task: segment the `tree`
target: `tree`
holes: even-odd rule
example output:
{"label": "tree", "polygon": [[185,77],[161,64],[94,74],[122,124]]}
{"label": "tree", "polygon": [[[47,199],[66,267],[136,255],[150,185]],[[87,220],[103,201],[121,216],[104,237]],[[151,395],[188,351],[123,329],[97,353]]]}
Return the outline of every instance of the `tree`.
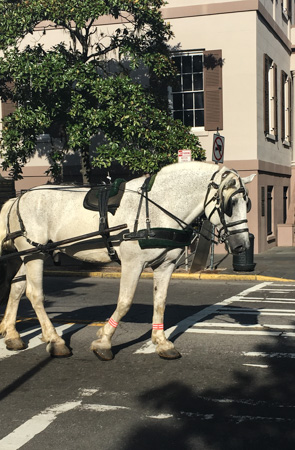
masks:
{"label": "tree", "polygon": [[[36,150],[36,139],[39,134],[46,132],[60,138],[63,145],[60,149],[52,148],[50,170],[54,177],[58,175],[66,153],[71,150],[80,154],[85,168],[89,170],[89,149],[95,135],[102,136],[91,160],[92,166],[109,167],[114,160],[134,172],[155,172],[163,166],[176,160],[178,148],[191,148],[195,159],[204,159],[204,154],[197,138],[179,122],[173,120],[169,114],[163,93],[175,75],[175,69],[169,55],[168,41],[172,35],[171,26],[163,21],[160,10],[164,0],[64,0],[0,0],[0,45],[3,55],[0,59],[0,94],[3,100],[13,101],[17,106],[13,113],[4,118],[1,145],[2,167],[10,171],[15,179],[21,178],[23,167]],[[66,40],[48,48],[46,32],[54,27],[65,31]],[[118,20],[118,25],[109,33],[97,25],[97,19],[107,14]],[[134,76],[135,70],[143,66],[150,83],[144,86]],[[43,31],[36,34],[36,25]]]}

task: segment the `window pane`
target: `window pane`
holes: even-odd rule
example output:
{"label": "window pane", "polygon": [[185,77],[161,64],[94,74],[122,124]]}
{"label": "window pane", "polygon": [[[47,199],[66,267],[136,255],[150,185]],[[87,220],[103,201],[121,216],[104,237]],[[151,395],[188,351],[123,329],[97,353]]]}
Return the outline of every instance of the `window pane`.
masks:
{"label": "window pane", "polygon": [[204,110],[198,110],[196,111],[195,112],[195,126],[198,127],[203,127],[204,125]]}
{"label": "window pane", "polygon": [[178,73],[181,73],[181,57],[173,57],[173,60],[175,63],[177,70]]}
{"label": "window pane", "polygon": [[197,109],[204,108],[204,97],[203,92],[198,92],[194,94],[195,96],[195,108]]}
{"label": "window pane", "polygon": [[186,91],[191,91],[192,89],[192,77],[189,73],[189,75],[184,75],[183,78],[183,90]]}
{"label": "window pane", "polygon": [[273,186],[267,186],[267,233],[268,235],[272,234],[272,196]]}
{"label": "window pane", "polygon": [[184,111],[184,125],[187,126],[193,127],[193,111]]}
{"label": "window pane", "polygon": [[182,59],[182,72],[185,73],[192,73],[192,60],[191,56],[184,56]]}
{"label": "window pane", "polygon": [[203,70],[202,55],[195,55],[197,56],[193,56],[193,72],[202,72]]}
{"label": "window pane", "polygon": [[178,75],[175,80],[173,87],[172,85],[172,90],[173,92],[177,92],[181,91],[181,79],[180,75]]}
{"label": "window pane", "polygon": [[203,88],[203,74],[201,73],[197,74],[195,74],[193,75],[194,85],[194,90],[202,90]]}
{"label": "window pane", "polygon": [[183,112],[181,111],[174,111],[173,116],[175,120],[179,119],[180,120],[183,122]]}
{"label": "window pane", "polygon": [[193,94],[184,94],[184,109],[193,109]]}
{"label": "window pane", "polygon": [[182,94],[174,94],[173,97],[173,109],[176,110],[182,109]]}

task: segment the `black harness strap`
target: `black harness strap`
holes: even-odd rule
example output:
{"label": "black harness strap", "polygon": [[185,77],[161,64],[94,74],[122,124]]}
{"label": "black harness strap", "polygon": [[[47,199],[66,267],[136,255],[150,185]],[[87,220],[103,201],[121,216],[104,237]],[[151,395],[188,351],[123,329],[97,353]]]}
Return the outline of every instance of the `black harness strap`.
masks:
{"label": "black harness strap", "polygon": [[[135,221],[134,226],[133,233],[136,233],[138,230],[138,226],[139,218],[141,210],[144,197],[143,193],[145,193],[146,197],[148,194],[148,187],[151,177],[148,177],[144,182],[141,188],[141,193],[139,204]],[[146,211],[147,219],[150,226],[149,214],[149,211],[147,205],[146,207]]]}
{"label": "black harness strap", "polygon": [[[173,219],[184,231],[190,231],[194,233],[195,231],[194,227],[188,224],[152,200],[148,197],[149,185],[150,181],[152,177],[147,177],[142,186],[138,192],[140,196],[139,204],[135,221],[134,225],[133,232],[127,233],[123,235],[123,240],[136,240],[146,238],[155,237],[156,233],[152,228],[151,230],[151,224],[149,216],[149,203],[150,203],[157,207],[161,211],[169,217]],[[138,231],[138,223],[143,201],[145,198],[146,218],[146,229]]]}
{"label": "black harness strap", "polygon": [[108,252],[108,254],[111,260],[120,263],[117,253],[112,244],[110,240],[110,233],[104,231],[109,228],[107,215],[108,213],[108,201],[110,194],[110,190],[111,186],[105,185],[100,188],[98,192],[99,198],[100,208],[99,231],[101,232],[103,240]]}

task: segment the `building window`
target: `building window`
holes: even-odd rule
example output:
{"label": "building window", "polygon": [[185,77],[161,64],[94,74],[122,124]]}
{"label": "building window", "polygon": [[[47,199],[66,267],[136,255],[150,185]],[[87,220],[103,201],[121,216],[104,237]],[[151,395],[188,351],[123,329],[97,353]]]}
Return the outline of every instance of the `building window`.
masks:
{"label": "building window", "polygon": [[283,143],[287,144],[291,144],[291,81],[290,77],[288,77],[286,73],[282,71],[281,74],[281,125],[282,139]]}
{"label": "building window", "polygon": [[288,206],[288,186],[284,186],[283,189],[283,223],[286,223],[287,218]]}
{"label": "building window", "polygon": [[291,17],[292,7],[292,0],[281,0],[282,8],[282,12],[284,16],[286,19],[287,20]]}
{"label": "building window", "polygon": [[178,72],[176,85],[172,89],[172,110],[174,119],[178,119],[182,121],[184,125],[192,127],[204,127],[204,92],[203,69],[204,54],[182,54],[184,55],[174,56],[173,59]]}
{"label": "building window", "polygon": [[264,130],[266,137],[272,139],[277,140],[278,127],[277,120],[277,66],[268,55],[264,55]]}
{"label": "building window", "polygon": [[261,187],[261,216],[264,217],[265,217],[265,187],[263,187],[265,186]]}
{"label": "building window", "polygon": [[273,186],[267,186],[267,235],[269,235],[273,234],[272,225],[272,220],[273,214],[272,215],[273,202],[273,196],[272,198],[273,191]]}
{"label": "building window", "polygon": [[184,125],[194,128],[201,128],[207,130],[223,129],[222,106],[222,63],[221,50],[214,51],[179,53],[174,54],[173,59],[177,69],[177,81],[171,90],[170,101],[172,113],[173,117],[182,121]]}

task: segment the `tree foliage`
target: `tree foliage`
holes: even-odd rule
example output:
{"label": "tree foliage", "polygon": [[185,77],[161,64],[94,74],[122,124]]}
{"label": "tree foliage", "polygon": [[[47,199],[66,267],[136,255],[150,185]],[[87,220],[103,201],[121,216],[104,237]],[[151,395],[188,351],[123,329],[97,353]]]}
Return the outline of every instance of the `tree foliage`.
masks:
{"label": "tree foliage", "polygon": [[[66,152],[71,150],[87,156],[94,136],[101,136],[92,160],[92,166],[109,167],[113,160],[133,171],[154,172],[163,166],[176,160],[178,148],[192,148],[194,159],[202,159],[204,155],[197,138],[179,122],[171,118],[160,94],[166,91],[167,84],[172,82],[175,72],[169,53],[168,42],[172,34],[170,26],[163,21],[160,10],[164,0],[70,0],[0,0],[0,47],[2,54],[0,61],[0,94],[3,100],[10,100],[18,104],[15,112],[4,118],[1,145],[2,166],[16,178],[21,177],[23,167],[36,150],[36,136],[49,130],[58,130],[58,135],[64,144],[62,150],[53,148],[51,155],[51,170],[54,175],[58,173]],[[54,27],[65,31],[65,40],[48,48],[47,36]],[[96,21],[102,16],[111,16],[119,21],[115,27],[98,28]],[[145,74],[151,82],[146,87],[141,84],[142,78],[135,79],[134,71],[142,66],[146,68]],[[37,24],[40,31],[36,33]]]}

